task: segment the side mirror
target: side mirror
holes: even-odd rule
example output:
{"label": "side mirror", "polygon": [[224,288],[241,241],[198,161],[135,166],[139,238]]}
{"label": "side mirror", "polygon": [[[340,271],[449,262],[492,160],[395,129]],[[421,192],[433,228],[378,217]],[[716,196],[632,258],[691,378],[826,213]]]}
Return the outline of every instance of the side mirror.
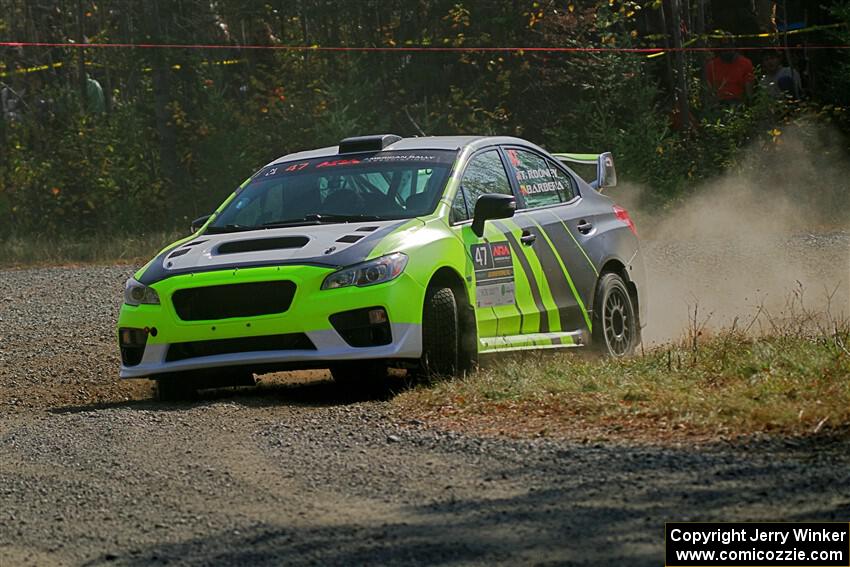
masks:
{"label": "side mirror", "polygon": [[516,200],[514,196],[501,194],[484,194],[479,197],[475,205],[473,221],[471,226],[472,230],[478,237],[482,237],[484,233],[484,224],[486,220],[509,218],[514,216],[516,208]]}
{"label": "side mirror", "polygon": [[190,231],[194,233],[201,229],[211,217],[212,215],[208,215],[202,216],[192,221]]}
{"label": "side mirror", "polygon": [[613,156],[610,152],[606,152],[599,155],[597,162],[597,178],[595,188],[600,192],[607,188],[615,187],[617,184],[617,176],[614,164]]}

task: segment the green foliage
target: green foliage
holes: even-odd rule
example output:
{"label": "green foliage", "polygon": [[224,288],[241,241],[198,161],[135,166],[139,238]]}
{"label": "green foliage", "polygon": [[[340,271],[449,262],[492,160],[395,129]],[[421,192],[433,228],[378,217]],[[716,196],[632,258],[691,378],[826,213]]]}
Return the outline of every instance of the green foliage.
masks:
{"label": "green foliage", "polygon": [[[846,110],[850,105],[850,54],[845,49],[835,54],[831,62],[833,69],[831,80],[823,86],[823,92],[819,98],[833,107],[829,110],[840,109],[836,117],[842,124],[846,128],[850,122]],[[844,45],[850,44],[850,0],[840,0],[833,3],[830,9],[832,15],[837,21],[845,24],[845,26],[837,28],[832,33],[833,38],[837,44]]]}
{"label": "green foliage", "polygon": [[[613,150],[623,180],[645,185],[649,205],[661,206],[703,181],[739,165],[743,148],[772,141],[771,130],[793,119],[792,113],[763,98],[734,111],[711,111],[701,101],[698,58],[690,60],[693,130],[675,129],[664,57],[648,59],[642,54],[616,53],[467,52],[461,53],[367,53],[264,51],[240,49],[238,44],[398,46],[646,46],[649,22],[657,21],[661,3],[655,0],[589,0],[551,5],[530,1],[496,4],[483,0],[418,0],[415,4],[366,0],[335,9],[322,0],[276,5],[232,0],[129,3],[59,2],[53,10],[38,6],[27,11],[19,0],[0,0],[5,12],[0,39],[25,39],[39,21],[41,41],[76,41],[75,10],[81,8],[85,35],[92,41],[175,43],[230,43],[233,50],[71,50],[31,48],[4,54],[3,69],[53,62],[51,70],[11,76],[6,80],[27,93],[24,121],[3,123],[0,163],[0,236],[55,233],[89,235],[173,229],[212,209],[257,167],[290,151],[334,144],[344,136],[390,131],[402,134],[502,134],[523,136],[552,150],[586,152]],[[842,125],[850,65],[837,55],[834,85],[823,90],[829,105],[805,107]],[[87,62],[86,71],[102,83],[111,107],[106,115],[84,113],[76,70],[81,53]],[[836,1],[833,17],[850,22],[850,2]],[[50,101],[45,112],[36,111],[40,99]]]}

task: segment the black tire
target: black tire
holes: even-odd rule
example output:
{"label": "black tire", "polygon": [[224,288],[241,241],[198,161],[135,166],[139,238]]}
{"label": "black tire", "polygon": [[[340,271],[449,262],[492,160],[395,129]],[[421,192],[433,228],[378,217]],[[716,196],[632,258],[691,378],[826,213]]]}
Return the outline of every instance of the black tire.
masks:
{"label": "black tire", "polygon": [[593,316],[592,346],[595,351],[613,357],[622,357],[632,355],[640,342],[640,332],[637,315],[627,286],[622,277],[615,273],[604,273],[600,278],[597,284]]}
{"label": "black tire", "polygon": [[364,361],[354,361],[337,363],[330,366],[330,370],[334,381],[344,388],[349,389],[372,389],[385,385],[388,377],[388,368],[385,362],[379,361],[366,360]]}
{"label": "black tire", "polygon": [[234,387],[249,386],[256,386],[256,379],[253,373],[249,371],[240,369],[223,369],[207,372],[200,372],[194,377],[195,389],[208,389]]}
{"label": "black tire", "polygon": [[172,401],[191,400],[197,398],[198,390],[207,389],[256,385],[256,380],[253,373],[243,370],[218,370],[214,371],[190,371],[164,375],[158,378],[156,390],[158,399],[162,401]]}
{"label": "black tire", "polygon": [[197,398],[197,391],[196,382],[192,376],[175,374],[161,377],[156,380],[156,398],[161,401],[185,401]]}
{"label": "black tire", "polygon": [[459,336],[458,305],[454,293],[450,288],[442,287],[428,288],[423,306],[422,331],[422,346],[423,350],[420,365],[422,372],[427,376],[435,375],[452,376],[458,372],[460,351]]}

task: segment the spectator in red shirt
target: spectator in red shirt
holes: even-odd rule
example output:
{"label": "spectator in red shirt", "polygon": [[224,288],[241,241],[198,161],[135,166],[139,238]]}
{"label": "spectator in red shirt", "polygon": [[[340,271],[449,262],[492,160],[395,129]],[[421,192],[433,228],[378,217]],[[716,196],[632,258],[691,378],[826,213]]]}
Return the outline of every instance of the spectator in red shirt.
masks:
{"label": "spectator in red shirt", "polygon": [[755,80],[754,68],[751,60],[731,48],[731,42],[726,39],[721,41],[717,55],[707,61],[704,71],[705,80],[711,94],[719,101],[724,104],[741,104],[751,97]]}

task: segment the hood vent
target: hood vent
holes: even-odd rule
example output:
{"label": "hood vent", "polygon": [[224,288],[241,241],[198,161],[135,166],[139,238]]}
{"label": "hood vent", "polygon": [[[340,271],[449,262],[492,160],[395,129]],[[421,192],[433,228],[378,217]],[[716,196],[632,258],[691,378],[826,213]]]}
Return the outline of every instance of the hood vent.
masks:
{"label": "hood vent", "polygon": [[219,255],[226,254],[283,249],[301,248],[309,242],[309,238],[305,236],[293,236],[291,237],[283,237],[233,241],[224,243],[218,246],[216,253]]}
{"label": "hood vent", "polygon": [[166,257],[170,259],[181,256],[191,251],[191,248],[187,247],[182,248],[171,253]]}
{"label": "hood vent", "polygon": [[336,240],[336,242],[345,243],[354,243],[365,237],[362,235],[345,235]]}
{"label": "hood vent", "polygon": [[361,227],[355,230],[358,232],[372,232],[378,229],[380,227],[376,226],[368,226],[364,227]]}

